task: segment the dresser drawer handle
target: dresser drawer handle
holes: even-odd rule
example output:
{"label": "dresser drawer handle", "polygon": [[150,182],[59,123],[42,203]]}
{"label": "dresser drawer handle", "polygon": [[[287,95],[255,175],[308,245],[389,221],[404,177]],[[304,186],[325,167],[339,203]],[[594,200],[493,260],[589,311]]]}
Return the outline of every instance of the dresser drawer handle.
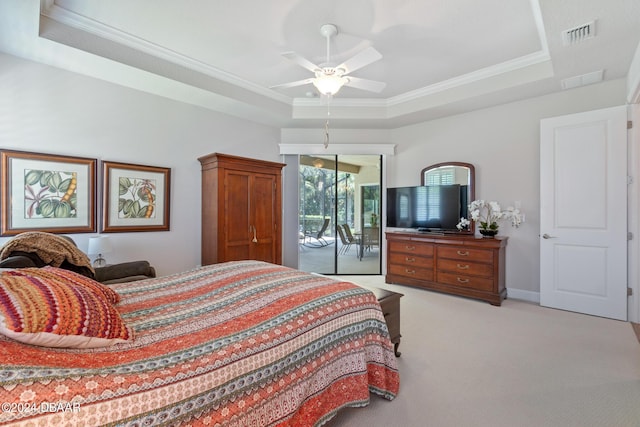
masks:
{"label": "dresser drawer handle", "polygon": [[405,257],[405,261],[408,262],[415,262],[415,258],[411,257]]}
{"label": "dresser drawer handle", "polygon": [[404,271],[408,274],[415,274],[415,270],[404,269],[406,270]]}
{"label": "dresser drawer handle", "polygon": [[460,269],[464,270],[469,269],[470,266],[468,264],[464,265],[460,264],[457,264],[457,268]]}
{"label": "dresser drawer handle", "polygon": [[416,249],[415,246],[411,246],[407,245],[405,247],[406,250],[414,251]]}
{"label": "dresser drawer handle", "polygon": [[458,255],[463,256],[468,256],[469,254],[469,252],[467,251],[459,251],[458,249],[457,253]]}
{"label": "dresser drawer handle", "polygon": [[463,279],[459,277],[458,276],[457,281],[460,283],[468,283],[469,281],[469,279]]}

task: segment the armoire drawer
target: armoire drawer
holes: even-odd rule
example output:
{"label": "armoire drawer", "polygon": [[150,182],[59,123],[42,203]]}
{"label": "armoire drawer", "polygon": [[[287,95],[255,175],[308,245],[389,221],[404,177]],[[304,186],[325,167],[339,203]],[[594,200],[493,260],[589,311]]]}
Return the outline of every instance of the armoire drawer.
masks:
{"label": "armoire drawer", "polygon": [[466,260],[438,259],[437,264],[437,270],[450,272],[458,274],[478,276],[491,278],[493,275],[493,270],[494,266],[492,264],[488,264],[473,262],[469,262]]}
{"label": "armoire drawer", "polygon": [[437,272],[437,282],[462,287],[486,291],[492,291],[494,284],[493,279],[489,278],[485,278],[444,272]]}
{"label": "armoire drawer", "polygon": [[438,247],[438,258],[445,258],[459,260],[467,260],[480,262],[493,263],[493,253],[491,250],[477,249],[472,249],[464,247],[457,247]]}

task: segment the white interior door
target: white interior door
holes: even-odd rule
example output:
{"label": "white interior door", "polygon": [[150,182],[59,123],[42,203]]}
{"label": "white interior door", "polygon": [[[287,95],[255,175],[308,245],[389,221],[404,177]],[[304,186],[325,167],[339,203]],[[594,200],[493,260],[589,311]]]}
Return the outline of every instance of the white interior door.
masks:
{"label": "white interior door", "polygon": [[622,106],[541,120],[541,169],[540,256],[541,264],[540,303],[544,306],[622,320],[627,320],[627,154],[626,107]]}

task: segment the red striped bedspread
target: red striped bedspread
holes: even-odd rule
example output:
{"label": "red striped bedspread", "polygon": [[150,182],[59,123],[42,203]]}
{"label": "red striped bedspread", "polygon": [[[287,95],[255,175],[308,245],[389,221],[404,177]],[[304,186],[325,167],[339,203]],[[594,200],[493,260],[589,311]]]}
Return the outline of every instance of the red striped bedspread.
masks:
{"label": "red striped bedspread", "polygon": [[126,426],[159,425],[256,426],[275,425],[308,426],[320,425],[333,417],[340,408],[368,405],[371,392],[392,401],[399,390],[399,377],[396,360],[383,316],[375,296],[367,290],[352,284],[258,261],[240,261],[212,265],[165,277],[111,286],[123,297],[117,309],[136,333],[132,342],[96,349],[60,349],[31,346],[0,337],[0,425],[122,425]]}

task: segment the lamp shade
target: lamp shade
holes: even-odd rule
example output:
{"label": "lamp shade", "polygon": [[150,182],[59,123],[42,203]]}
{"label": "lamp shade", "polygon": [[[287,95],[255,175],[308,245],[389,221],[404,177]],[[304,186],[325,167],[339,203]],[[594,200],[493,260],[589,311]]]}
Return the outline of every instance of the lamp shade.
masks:
{"label": "lamp shade", "polygon": [[103,254],[108,253],[112,250],[112,246],[109,237],[105,236],[97,236],[89,238],[88,253],[91,254]]}
{"label": "lamp shade", "polygon": [[335,95],[339,91],[341,87],[349,81],[346,77],[343,77],[336,74],[323,74],[313,79],[312,83],[320,92],[321,94],[328,95]]}

